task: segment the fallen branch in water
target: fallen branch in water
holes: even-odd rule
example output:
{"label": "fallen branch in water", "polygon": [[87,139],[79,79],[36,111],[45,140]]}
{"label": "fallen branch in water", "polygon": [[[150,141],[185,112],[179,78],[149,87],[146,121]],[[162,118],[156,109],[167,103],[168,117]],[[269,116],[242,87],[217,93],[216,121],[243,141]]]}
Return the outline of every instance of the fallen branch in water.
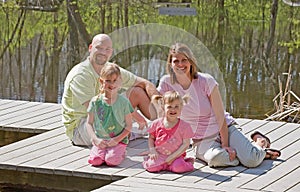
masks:
{"label": "fallen branch in water", "polygon": [[[285,87],[285,89],[283,92],[282,83],[279,77],[278,76],[279,86],[279,93],[275,96],[273,100],[275,109],[274,113],[270,115],[266,114],[267,118],[264,120],[283,121],[284,121],[296,123],[300,123],[300,99],[291,89],[291,65],[290,65],[288,73],[284,73],[284,75],[287,75],[287,79]],[[291,101],[294,100],[293,102]]]}

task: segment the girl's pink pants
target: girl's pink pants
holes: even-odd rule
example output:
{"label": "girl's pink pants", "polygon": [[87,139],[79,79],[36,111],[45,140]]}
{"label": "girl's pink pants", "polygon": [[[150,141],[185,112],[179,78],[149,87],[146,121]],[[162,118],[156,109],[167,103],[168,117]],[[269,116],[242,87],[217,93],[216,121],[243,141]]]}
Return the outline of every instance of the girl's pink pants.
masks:
{"label": "girl's pink pants", "polygon": [[119,143],[118,145],[104,149],[99,149],[98,147],[94,146],[92,148],[90,152],[90,157],[89,155],[88,163],[94,166],[99,166],[103,164],[104,162],[109,166],[116,166],[120,164],[124,160],[126,152],[126,149],[127,145],[122,143]]}
{"label": "girl's pink pants", "polygon": [[165,170],[170,171],[176,173],[180,173],[192,171],[194,170],[193,163],[191,162],[191,158],[184,159],[184,158],[185,157],[181,156],[176,159],[169,165],[166,163],[165,162],[166,157],[161,156],[163,155],[158,155],[160,156],[155,160],[149,158],[145,161],[143,162],[143,166],[147,171],[152,172],[157,172]]}

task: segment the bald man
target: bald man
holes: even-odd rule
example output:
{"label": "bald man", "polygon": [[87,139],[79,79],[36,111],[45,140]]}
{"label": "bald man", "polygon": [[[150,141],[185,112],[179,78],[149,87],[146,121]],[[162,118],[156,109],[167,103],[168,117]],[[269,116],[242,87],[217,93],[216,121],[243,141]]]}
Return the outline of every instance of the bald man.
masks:
{"label": "bald man", "polygon": [[[99,75],[101,70],[109,61],[113,52],[113,44],[111,38],[106,34],[97,34],[93,39],[91,44],[89,46],[89,55],[86,60],[78,64],[72,68],[65,79],[63,96],[62,97],[62,119],[66,129],[66,133],[74,145],[87,146],[91,146],[92,144],[88,133],[86,129],[87,109],[91,98],[99,93],[100,88]],[[122,88],[126,91],[126,95],[134,108],[138,108],[146,118],[152,120],[156,116],[150,112],[150,99],[153,94],[158,94],[155,85],[147,80],[137,76],[130,72],[122,68],[121,68]],[[139,115],[136,111],[133,114],[133,118],[137,121],[140,126],[146,125],[146,121],[143,116]]]}

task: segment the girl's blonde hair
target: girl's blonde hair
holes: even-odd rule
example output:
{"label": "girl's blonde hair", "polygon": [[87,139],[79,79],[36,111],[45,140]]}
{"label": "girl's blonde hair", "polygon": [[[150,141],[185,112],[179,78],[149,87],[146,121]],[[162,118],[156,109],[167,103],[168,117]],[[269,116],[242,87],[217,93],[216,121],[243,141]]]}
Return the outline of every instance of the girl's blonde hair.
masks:
{"label": "girl's blonde hair", "polygon": [[153,95],[151,99],[151,102],[162,107],[163,105],[171,103],[176,100],[179,100],[182,106],[188,103],[190,96],[188,95],[180,96],[180,94],[176,91],[169,91],[162,95]]}
{"label": "girl's blonde hair", "polygon": [[[121,74],[120,69],[120,68],[117,64],[113,63],[108,63],[104,65],[104,66],[101,70],[100,75],[100,79],[105,79],[113,75],[117,75],[119,78]],[[102,85],[101,86],[100,91],[102,94],[103,90]]]}

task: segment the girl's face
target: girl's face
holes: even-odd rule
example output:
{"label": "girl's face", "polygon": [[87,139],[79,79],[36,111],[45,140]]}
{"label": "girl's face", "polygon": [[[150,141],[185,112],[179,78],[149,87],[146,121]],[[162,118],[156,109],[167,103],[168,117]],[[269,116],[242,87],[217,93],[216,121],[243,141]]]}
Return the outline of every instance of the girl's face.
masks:
{"label": "girl's face", "polygon": [[189,77],[190,75],[191,64],[187,58],[182,54],[176,54],[172,57],[171,62],[171,66],[173,70],[176,75],[182,75],[184,74]]}
{"label": "girl's face", "polygon": [[165,116],[166,114],[167,120],[171,120],[176,119],[179,117],[180,117],[182,108],[182,104],[179,99],[178,99],[174,100],[174,101],[170,103],[166,103],[164,106]]}
{"label": "girl's face", "polygon": [[117,75],[117,74],[113,74],[105,78],[100,78],[100,82],[102,85],[103,91],[107,93],[117,93],[121,85],[121,80],[120,76]]}

